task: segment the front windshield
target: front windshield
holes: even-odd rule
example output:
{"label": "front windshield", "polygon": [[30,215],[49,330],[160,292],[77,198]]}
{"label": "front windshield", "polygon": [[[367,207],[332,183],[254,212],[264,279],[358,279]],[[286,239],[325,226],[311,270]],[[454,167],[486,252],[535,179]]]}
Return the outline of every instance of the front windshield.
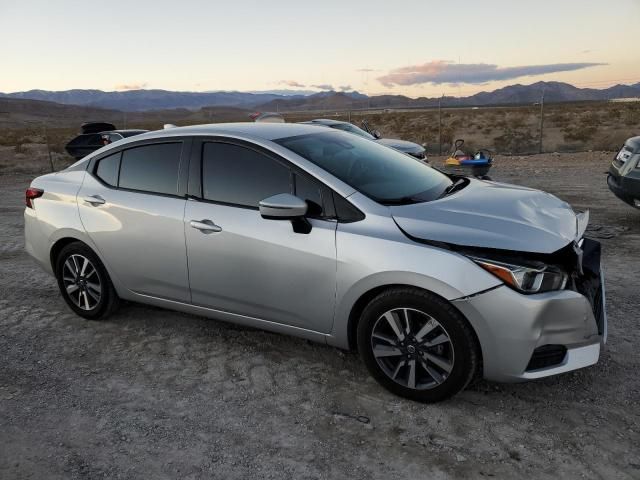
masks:
{"label": "front windshield", "polygon": [[302,135],[279,139],[274,141],[322,168],[365,195],[383,204],[407,204],[433,200],[443,195],[452,182],[446,175],[410,157],[405,154],[354,135],[333,131]]}
{"label": "front windshield", "polygon": [[369,133],[350,123],[342,123],[338,124],[330,125],[332,129],[333,128],[355,134],[370,140],[375,140],[375,137],[370,134]]}

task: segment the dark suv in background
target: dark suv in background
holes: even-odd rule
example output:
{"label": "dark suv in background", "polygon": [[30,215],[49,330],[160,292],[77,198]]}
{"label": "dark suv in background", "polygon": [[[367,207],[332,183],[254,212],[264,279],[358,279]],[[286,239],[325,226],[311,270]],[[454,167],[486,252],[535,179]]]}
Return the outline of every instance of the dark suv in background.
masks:
{"label": "dark suv in background", "polygon": [[131,129],[117,130],[114,124],[104,122],[89,122],[81,125],[81,134],[72,139],[65,147],[66,151],[74,158],[78,160],[106,145],[125,138],[147,132],[147,130],[135,129]]}
{"label": "dark suv in background", "polygon": [[609,169],[607,182],[610,189],[617,197],[635,208],[640,208],[640,136],[636,136],[628,139],[623,146],[614,159]]}

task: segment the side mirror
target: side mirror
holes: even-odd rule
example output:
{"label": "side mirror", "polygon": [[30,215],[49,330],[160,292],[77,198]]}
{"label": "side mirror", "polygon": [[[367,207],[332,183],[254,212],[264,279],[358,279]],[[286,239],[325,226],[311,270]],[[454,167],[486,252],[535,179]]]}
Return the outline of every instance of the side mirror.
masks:
{"label": "side mirror", "polygon": [[372,133],[373,136],[377,139],[383,138],[382,137],[381,133],[377,130],[374,130]]}
{"label": "side mirror", "polygon": [[271,219],[292,219],[302,217],[306,215],[308,207],[305,201],[289,193],[284,193],[269,197],[259,202],[259,209],[260,213],[264,218]]}
{"label": "side mirror", "polygon": [[284,193],[269,197],[259,202],[259,210],[262,217],[266,219],[277,220],[290,220],[292,224],[294,232],[299,233],[308,234],[311,230],[311,223],[305,218],[308,208],[307,202],[289,193]]}

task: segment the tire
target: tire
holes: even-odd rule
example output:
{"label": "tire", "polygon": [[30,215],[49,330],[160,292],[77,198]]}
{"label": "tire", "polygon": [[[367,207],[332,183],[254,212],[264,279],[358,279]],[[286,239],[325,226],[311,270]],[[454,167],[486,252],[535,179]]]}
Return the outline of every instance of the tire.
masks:
{"label": "tire", "polygon": [[416,288],[399,287],[387,290],[375,297],[366,307],[361,315],[357,330],[358,349],[367,368],[376,381],[394,394],[414,400],[429,403],[445,400],[462,391],[479,372],[481,361],[480,349],[474,333],[461,313],[445,300],[433,294]]}
{"label": "tire", "polygon": [[92,320],[105,319],[118,308],[119,299],[107,272],[97,255],[85,244],[78,241],[66,245],[60,252],[55,261],[55,269],[58,285],[65,301],[76,314],[86,319]]}

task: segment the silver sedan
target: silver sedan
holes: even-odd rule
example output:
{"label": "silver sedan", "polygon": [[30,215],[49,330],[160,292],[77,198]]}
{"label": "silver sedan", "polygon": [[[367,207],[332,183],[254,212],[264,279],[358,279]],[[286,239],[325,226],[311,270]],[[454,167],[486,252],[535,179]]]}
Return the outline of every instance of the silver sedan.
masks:
{"label": "silver sedan", "polygon": [[478,376],[497,381],[519,381],[552,375],[596,364],[607,329],[599,243],[584,237],[589,212],[575,213],[569,205],[548,194],[527,188],[446,175],[390,148],[347,133],[308,125],[251,123],[195,126],[150,132],[103,147],[63,171],[36,178],[26,192],[25,225],[27,251],[57,280],[64,300],[77,315],[94,320],[106,318],[125,299],[302,337],[344,349],[357,350],[374,378],[391,392],[420,401],[438,401],[456,394]]}

